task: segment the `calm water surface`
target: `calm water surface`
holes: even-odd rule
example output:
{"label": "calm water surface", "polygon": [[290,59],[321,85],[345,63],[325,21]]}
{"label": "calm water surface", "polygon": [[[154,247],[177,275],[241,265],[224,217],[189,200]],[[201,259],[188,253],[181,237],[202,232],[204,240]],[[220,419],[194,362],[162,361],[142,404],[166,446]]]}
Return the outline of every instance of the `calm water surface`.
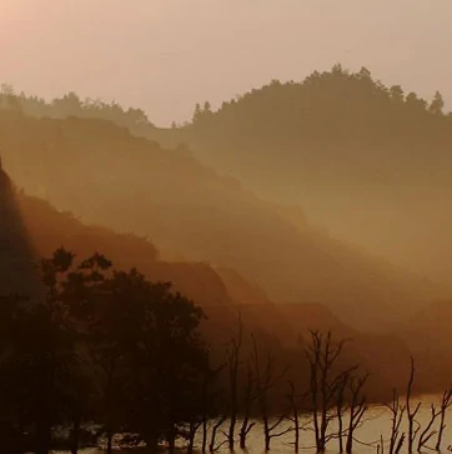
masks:
{"label": "calm water surface", "polygon": [[[361,427],[356,430],[356,439],[354,451],[359,454],[376,454],[381,435],[385,443],[385,452],[388,452],[387,443],[390,434],[391,418],[389,410],[382,406],[374,406],[370,408],[365,417],[366,421]],[[431,403],[439,404],[440,400],[440,396],[423,396],[422,399],[413,399],[413,408],[419,400],[423,401],[417,417],[417,419],[423,428],[430,420],[431,411],[430,407]],[[257,424],[250,433],[248,440],[248,453],[262,454],[264,451],[262,424]],[[294,452],[291,444],[293,441],[293,434],[290,433],[282,437],[272,439],[271,452],[278,454]],[[314,433],[309,429],[300,433],[300,445],[302,451],[308,454],[315,453],[314,444]],[[443,452],[447,452],[448,446],[452,445],[452,408],[448,412],[446,420],[446,427],[443,438]],[[338,453],[337,440],[332,440],[329,445],[328,451],[331,453]],[[97,449],[80,450],[80,454],[102,454],[104,451]],[[434,447],[436,443],[436,436],[434,436],[430,443],[430,447]],[[221,429],[219,430],[217,441],[222,441]],[[220,453],[225,453],[229,450],[225,448],[218,451]],[[434,428],[437,429],[439,425],[439,417],[435,424]],[[405,445],[400,454],[406,454]],[[406,423],[404,423],[402,430],[406,429]],[[68,454],[60,451],[58,454]],[[237,453],[240,454],[240,449],[237,449]],[[285,426],[280,426],[282,431]]]}

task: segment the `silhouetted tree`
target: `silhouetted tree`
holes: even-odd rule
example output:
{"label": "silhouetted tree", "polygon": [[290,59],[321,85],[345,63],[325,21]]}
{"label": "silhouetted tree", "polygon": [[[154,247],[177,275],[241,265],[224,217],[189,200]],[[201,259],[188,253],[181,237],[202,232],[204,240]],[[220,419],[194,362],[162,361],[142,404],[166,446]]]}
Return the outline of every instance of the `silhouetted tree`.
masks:
{"label": "silhouetted tree", "polygon": [[423,448],[425,448],[430,439],[437,434],[437,430],[432,430],[432,427],[435,422],[437,418],[441,414],[441,410],[436,410],[435,404],[431,404],[431,414],[430,419],[426,426],[420,433],[417,448],[417,452],[421,452]]}
{"label": "silhouetted tree", "polygon": [[293,429],[290,427],[285,429],[279,430],[280,426],[286,419],[286,415],[284,414],[272,419],[272,412],[270,408],[270,393],[287,372],[287,368],[278,371],[274,355],[271,352],[267,351],[264,362],[262,360],[254,334],[252,337],[252,362],[253,372],[256,382],[256,395],[263,424],[264,444],[265,450],[269,451],[272,438],[283,436]]}
{"label": "silhouetted tree", "polygon": [[230,450],[234,450],[236,427],[239,409],[239,373],[242,362],[241,355],[243,336],[243,327],[241,319],[239,317],[237,335],[232,338],[227,349],[227,365],[229,381],[229,427],[227,436],[228,442],[228,446]]}
{"label": "silhouetted tree", "polygon": [[366,397],[364,393],[364,387],[370,375],[366,374],[360,376],[348,375],[349,403],[349,421],[346,436],[346,453],[351,454],[353,449],[353,442],[356,429],[363,423],[364,416],[368,409],[366,402]]}
{"label": "silhouetted tree", "polygon": [[391,414],[391,432],[389,444],[389,454],[398,454],[402,447],[405,440],[406,436],[405,432],[401,431],[401,424],[406,410],[406,406],[400,403],[399,393],[394,388],[391,403],[385,405],[389,410]]}
{"label": "silhouetted tree", "polygon": [[250,365],[250,358],[247,362],[247,366],[246,381],[244,389],[243,404],[243,411],[242,422],[239,434],[240,440],[240,449],[246,449],[246,441],[249,434],[255,425],[255,421],[250,421],[250,418],[253,404],[257,398],[256,393],[256,379],[253,373],[251,363]]}
{"label": "silhouetted tree", "polygon": [[413,357],[410,357],[410,373],[408,382],[407,386],[406,399],[406,411],[408,427],[407,431],[408,443],[408,453],[412,454],[413,450],[413,445],[420,428],[419,424],[415,424],[415,419],[418,412],[421,406],[421,402],[418,402],[413,409],[411,405],[411,401],[415,376],[415,362]]}
{"label": "silhouetted tree", "polygon": [[310,377],[309,384],[309,393],[311,401],[311,407],[317,452],[324,452],[328,442],[334,435],[328,434],[328,428],[334,417],[333,411],[336,409],[338,393],[343,386],[347,376],[356,370],[356,366],[345,369],[338,367],[341,354],[346,341],[344,339],[334,344],[331,331],[326,334],[317,331],[311,331],[311,341],[305,348],[305,353],[308,360]]}
{"label": "silhouetted tree", "polygon": [[440,92],[438,91],[437,90],[432,101],[429,107],[429,112],[430,112],[435,115],[441,115],[443,114],[444,104],[445,106],[444,100]]}
{"label": "silhouetted tree", "polygon": [[442,439],[444,431],[446,427],[445,421],[446,417],[446,412],[448,408],[452,405],[452,387],[443,392],[440,407],[440,423],[437,440],[435,447],[436,450],[439,451],[441,450]]}
{"label": "silhouetted tree", "polygon": [[290,379],[288,383],[290,390],[288,394],[287,393],[287,398],[289,406],[289,414],[286,418],[291,421],[293,425],[294,439],[293,443],[295,452],[298,452],[300,447],[300,433],[301,429],[300,414],[300,405],[299,401],[300,397],[299,394],[297,394],[295,385]]}

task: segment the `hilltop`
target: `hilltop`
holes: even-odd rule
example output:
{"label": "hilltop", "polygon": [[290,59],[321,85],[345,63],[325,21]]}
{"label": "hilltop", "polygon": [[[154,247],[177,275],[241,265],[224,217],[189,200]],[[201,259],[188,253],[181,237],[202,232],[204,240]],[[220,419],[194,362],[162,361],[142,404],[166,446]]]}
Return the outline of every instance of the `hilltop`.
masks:
{"label": "hilltop", "polygon": [[313,73],[303,81],[282,83],[277,80],[224,103],[214,112],[208,103],[196,107],[192,122],[187,125],[165,130],[149,129],[147,135],[169,146],[185,142],[199,159],[246,182],[248,186],[267,199],[286,204],[300,205],[307,216],[330,229],[333,234],[362,246],[416,272],[447,282],[452,271],[452,253],[449,233],[452,226],[452,216],[449,206],[452,190],[450,179],[452,136],[452,115],[446,112],[441,94],[437,92],[430,101],[423,99],[413,92],[406,93],[400,85],[386,86],[373,77],[367,68],[352,74],[338,64],[330,71]]}

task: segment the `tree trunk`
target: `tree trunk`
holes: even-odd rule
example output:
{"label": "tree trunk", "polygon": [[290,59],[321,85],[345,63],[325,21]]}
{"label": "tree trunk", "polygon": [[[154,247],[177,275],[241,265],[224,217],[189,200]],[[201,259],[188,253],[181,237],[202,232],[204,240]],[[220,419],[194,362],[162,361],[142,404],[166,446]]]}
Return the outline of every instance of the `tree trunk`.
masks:
{"label": "tree trunk", "polygon": [[294,448],[297,453],[299,450],[300,433],[300,429],[298,413],[295,409],[294,414],[294,427],[295,433]]}
{"label": "tree trunk", "polygon": [[208,426],[207,428],[207,416],[205,415],[203,416],[202,427],[202,441],[201,452],[204,453],[206,452],[207,448]]}
{"label": "tree trunk", "polygon": [[175,450],[176,432],[176,430],[174,424],[171,424],[169,428],[168,439],[168,450],[169,454],[174,454]]}
{"label": "tree trunk", "polygon": [[79,446],[80,438],[81,419],[78,412],[76,412],[75,416],[74,414],[73,427],[71,433],[71,454],[77,454]]}
{"label": "tree trunk", "polygon": [[242,450],[246,449],[246,440],[250,429],[248,412],[246,412],[241,428],[239,435],[240,443],[240,447]]}
{"label": "tree trunk", "polygon": [[[339,449],[339,453],[342,454],[343,452],[343,425],[342,410],[343,409],[338,407],[338,433]],[[348,442],[348,437],[347,439],[347,444]]]}
{"label": "tree trunk", "polygon": [[107,454],[112,454],[113,448],[113,434],[112,432],[108,432],[107,435],[107,445],[106,450]]}
{"label": "tree trunk", "polygon": [[191,425],[188,439],[187,454],[192,454],[194,449],[194,442],[195,438],[196,430],[193,425]]}
{"label": "tree trunk", "polygon": [[271,438],[270,433],[268,417],[265,411],[262,416],[263,416],[264,429],[265,443],[265,451],[269,451],[270,449]]}
{"label": "tree trunk", "polygon": [[36,454],[49,454],[50,450],[51,436],[51,429],[50,425],[46,419],[47,418],[43,418],[36,424],[36,432],[35,443],[36,445],[35,450]]}
{"label": "tree trunk", "polygon": [[214,425],[212,429],[211,437],[209,447],[209,451],[211,452],[215,451],[216,437],[218,429],[219,429],[226,419],[226,415],[223,415]]}
{"label": "tree trunk", "polygon": [[346,454],[350,454],[352,453],[353,445],[353,431],[350,431],[348,434],[346,442]]}
{"label": "tree trunk", "polygon": [[235,430],[237,418],[236,414],[236,410],[234,408],[234,412],[231,414],[230,419],[230,423],[228,437],[228,446],[230,451],[234,451],[235,437]]}
{"label": "tree trunk", "polygon": [[147,448],[149,452],[153,453],[157,451],[158,439],[157,434],[155,433],[149,433],[146,438],[146,448]]}

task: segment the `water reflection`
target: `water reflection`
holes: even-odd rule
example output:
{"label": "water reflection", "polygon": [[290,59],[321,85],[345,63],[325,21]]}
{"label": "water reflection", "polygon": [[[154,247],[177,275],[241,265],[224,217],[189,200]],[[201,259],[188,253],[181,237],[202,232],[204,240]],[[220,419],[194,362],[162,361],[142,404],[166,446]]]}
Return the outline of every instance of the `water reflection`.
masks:
{"label": "water reflection", "polygon": [[[385,406],[377,405],[371,407],[365,417],[365,422],[357,429],[354,448],[354,452],[360,454],[376,454],[382,439],[384,444],[384,452],[388,452],[391,422],[391,416],[389,411]],[[416,419],[423,429],[429,423],[431,415],[431,404],[439,405],[441,396],[423,396],[419,399],[413,399],[414,404],[418,401],[423,402]],[[247,453],[260,454],[264,452],[263,426],[258,422],[249,435]],[[271,452],[278,454],[293,452],[293,433],[289,433],[281,437],[272,439]],[[308,426],[301,432],[300,451],[307,453],[315,453],[315,442],[312,427]],[[452,408],[447,412],[446,426],[443,437],[443,453],[452,443]],[[339,452],[337,439],[332,439],[328,446],[328,452],[333,453]],[[103,454],[104,450],[94,449],[80,450],[80,454]],[[436,443],[436,434],[426,446],[432,450]],[[406,421],[402,422],[401,431],[406,431],[407,426]],[[216,452],[225,453],[229,450],[225,447],[220,449]],[[439,419],[431,429],[438,430]],[[405,445],[401,450],[401,454],[407,453]],[[332,423],[331,432],[335,431],[336,427]],[[417,443],[415,443],[413,451],[417,452]],[[219,434],[218,443],[222,442],[221,434]],[[123,450],[123,454],[134,450]],[[56,454],[69,454],[60,451]],[[235,450],[239,453],[240,449]]]}

